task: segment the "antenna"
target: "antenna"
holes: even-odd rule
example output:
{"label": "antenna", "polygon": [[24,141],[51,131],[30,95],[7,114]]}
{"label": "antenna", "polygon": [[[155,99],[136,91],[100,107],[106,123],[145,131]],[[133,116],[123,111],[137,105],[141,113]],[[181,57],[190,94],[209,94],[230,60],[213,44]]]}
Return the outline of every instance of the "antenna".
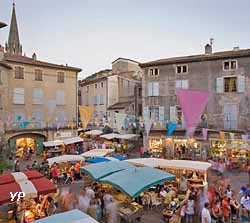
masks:
{"label": "antenna", "polygon": [[214,39],[212,38],[210,38],[210,44],[212,47]]}

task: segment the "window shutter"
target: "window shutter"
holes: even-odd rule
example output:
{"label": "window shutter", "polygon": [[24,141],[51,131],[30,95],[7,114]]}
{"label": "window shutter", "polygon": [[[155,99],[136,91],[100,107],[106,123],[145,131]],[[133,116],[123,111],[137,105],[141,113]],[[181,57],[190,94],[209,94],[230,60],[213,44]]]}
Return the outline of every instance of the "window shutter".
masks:
{"label": "window shutter", "polygon": [[151,83],[153,84],[153,96],[159,96],[159,84],[160,83],[156,82]]}
{"label": "window shutter", "polygon": [[13,103],[16,104],[24,104],[24,88],[14,88],[13,95]]}
{"label": "window shutter", "polygon": [[143,119],[145,120],[149,120],[149,107],[144,107],[143,112]]}
{"label": "window shutter", "polygon": [[148,83],[148,96],[153,96],[153,83]]}
{"label": "window shutter", "polygon": [[182,86],[181,85],[182,81],[180,80],[176,80],[176,89],[180,89]]}
{"label": "window shutter", "polygon": [[238,85],[238,92],[244,92],[245,90],[245,77],[243,76],[239,76],[237,77]]}
{"label": "window shutter", "polygon": [[223,93],[224,91],[224,81],[223,77],[219,77],[221,78],[216,78],[216,92],[219,93]]}
{"label": "window shutter", "polygon": [[33,91],[33,104],[43,104],[43,93],[42,89],[35,88]]}
{"label": "window shutter", "polygon": [[170,121],[176,123],[176,114],[177,114],[176,110],[176,106],[170,106]]}
{"label": "window shutter", "polygon": [[64,91],[58,90],[57,93],[56,102],[57,100],[57,105],[64,105],[65,104],[64,95]]}
{"label": "window shutter", "polygon": [[165,119],[164,110],[164,106],[159,106],[159,121],[164,121]]}
{"label": "window shutter", "polygon": [[189,84],[188,80],[182,80],[182,89],[188,89],[189,88]]}

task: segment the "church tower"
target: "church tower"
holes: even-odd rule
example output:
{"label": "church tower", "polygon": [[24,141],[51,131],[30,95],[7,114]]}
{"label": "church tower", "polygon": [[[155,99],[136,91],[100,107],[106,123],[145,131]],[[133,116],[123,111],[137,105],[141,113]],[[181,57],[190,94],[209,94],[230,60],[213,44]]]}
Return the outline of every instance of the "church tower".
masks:
{"label": "church tower", "polygon": [[13,3],[13,7],[11,21],[9,34],[8,41],[5,45],[6,52],[12,55],[22,55],[22,45],[20,44],[19,37],[17,22],[15,8],[15,3]]}

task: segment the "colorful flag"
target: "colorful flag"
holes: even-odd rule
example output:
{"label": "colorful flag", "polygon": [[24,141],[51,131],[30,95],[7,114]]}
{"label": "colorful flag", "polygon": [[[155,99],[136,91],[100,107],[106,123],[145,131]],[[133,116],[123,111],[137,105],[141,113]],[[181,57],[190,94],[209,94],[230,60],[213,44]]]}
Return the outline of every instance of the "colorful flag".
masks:
{"label": "colorful flag", "polygon": [[176,123],[170,122],[169,121],[168,126],[167,136],[172,136],[173,133],[177,126]]}
{"label": "colorful flag", "polygon": [[93,107],[83,106],[79,106],[80,119],[81,119],[83,129],[84,128],[86,128],[88,124],[91,119],[92,116],[94,112],[94,107],[92,106]]}
{"label": "colorful flag", "polygon": [[190,90],[182,89],[178,89],[177,91],[177,95],[179,99],[181,107],[183,112],[187,130],[188,136],[192,136],[195,130],[195,129],[199,123],[201,115],[209,99],[210,93],[211,92],[204,91]]}
{"label": "colorful flag", "polygon": [[230,135],[231,140],[234,140],[235,133],[229,133]]}
{"label": "colorful flag", "polygon": [[115,113],[115,128],[119,130],[123,128],[124,126],[124,122],[127,115],[125,114],[119,113]]}
{"label": "colorful flag", "polygon": [[27,128],[30,123],[29,121],[24,121],[23,124],[23,128]]}
{"label": "colorful flag", "polygon": [[222,140],[226,139],[225,138],[225,132],[221,131],[219,133],[221,141]]}
{"label": "colorful flag", "polygon": [[206,140],[207,140],[208,130],[209,129],[203,128],[202,127],[202,131],[203,139]]}

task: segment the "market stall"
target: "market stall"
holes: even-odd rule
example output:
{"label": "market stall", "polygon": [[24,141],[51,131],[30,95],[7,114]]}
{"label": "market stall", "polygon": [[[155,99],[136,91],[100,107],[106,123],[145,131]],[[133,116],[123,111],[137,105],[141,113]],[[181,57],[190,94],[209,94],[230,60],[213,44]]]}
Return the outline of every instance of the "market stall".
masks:
{"label": "market stall", "polygon": [[45,151],[44,151],[46,155],[46,157],[54,157],[60,155],[62,155],[64,151],[64,145],[62,140],[56,140],[54,141],[48,141],[43,143],[44,148],[45,146]]}
{"label": "market stall", "polygon": [[84,140],[81,137],[77,136],[78,137],[67,138],[63,140],[63,142],[65,146],[65,153],[69,154],[73,154],[81,152],[81,146]]}
{"label": "market stall", "polygon": [[60,156],[47,159],[47,162],[48,160],[50,167],[53,163],[57,163],[58,164],[64,162],[77,162],[81,161],[84,162],[85,160],[82,156],[78,155],[64,155]]}
{"label": "market stall", "polygon": [[[196,184],[195,180],[196,182],[197,180],[197,185],[203,187],[207,186],[207,171],[211,166],[211,164],[207,162],[194,161],[186,160],[170,160],[154,158],[141,158],[137,159],[130,159],[125,162],[129,162],[134,164],[138,166],[146,166],[163,169],[169,172],[175,174],[179,179],[183,174],[189,176],[190,176],[190,183]],[[198,175],[198,179],[196,179],[192,182],[191,181],[191,179],[194,173]]]}
{"label": "market stall", "polygon": [[115,151],[112,149],[95,149],[88,151],[80,155],[86,158],[103,157],[113,153]]}
{"label": "market stall", "polygon": [[127,158],[118,156],[114,156],[112,157],[103,157],[86,159],[85,162],[92,163],[108,162],[113,161],[120,161],[127,160]]}
{"label": "market stall", "polygon": [[73,210],[71,211],[70,211],[58,214],[53,215],[36,221],[34,223],[71,223],[98,223],[97,221],[88,215],[78,210]]}
{"label": "market stall", "polygon": [[86,135],[90,135],[97,136],[103,134],[103,131],[99,130],[93,130],[85,132]]}

